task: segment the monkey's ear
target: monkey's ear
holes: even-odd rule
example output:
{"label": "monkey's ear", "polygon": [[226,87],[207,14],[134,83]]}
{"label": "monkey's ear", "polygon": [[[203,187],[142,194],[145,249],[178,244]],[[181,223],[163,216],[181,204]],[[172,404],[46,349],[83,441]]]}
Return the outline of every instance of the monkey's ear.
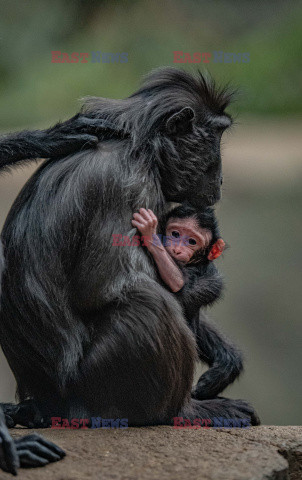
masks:
{"label": "monkey's ear", "polygon": [[219,238],[214,244],[211,249],[209,254],[208,255],[208,260],[214,260],[220,256],[224,250],[225,248],[225,243],[222,238]]}
{"label": "monkey's ear", "polygon": [[192,131],[192,124],[195,117],[195,113],[191,107],[184,107],[184,108],[170,116],[166,122],[166,132],[170,135],[183,135]]}

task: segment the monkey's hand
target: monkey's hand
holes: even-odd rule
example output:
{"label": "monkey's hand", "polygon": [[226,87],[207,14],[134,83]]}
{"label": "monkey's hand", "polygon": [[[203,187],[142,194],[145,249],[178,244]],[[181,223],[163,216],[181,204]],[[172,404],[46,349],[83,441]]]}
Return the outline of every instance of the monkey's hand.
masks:
{"label": "monkey's hand", "polygon": [[38,434],[34,433],[15,440],[15,444],[21,467],[37,467],[44,466],[49,463],[58,461],[64,458],[66,454],[62,449],[53,443],[45,439]]}
{"label": "monkey's hand", "polygon": [[4,423],[1,423],[0,430],[0,468],[5,471],[14,475],[17,475],[17,469],[20,467],[37,467],[44,466],[49,463],[61,460],[66,454],[61,448],[37,434],[27,435],[14,441],[10,435]]}
{"label": "monkey's hand", "polygon": [[56,125],[46,130],[40,131],[42,138],[40,139],[41,145],[45,151],[42,156],[46,158],[50,158],[58,156],[64,156],[75,152],[80,149],[95,148],[99,141],[105,138],[110,138],[116,136],[123,137],[123,132],[107,120],[95,118],[89,118],[82,114],[78,114],[64,122],[57,123]]}
{"label": "monkey's hand", "polygon": [[158,221],[155,215],[152,210],[148,209],[140,208],[138,213],[134,213],[133,216],[132,225],[138,229],[140,233],[144,236],[144,245],[149,246],[152,242],[157,233],[157,229]]}
{"label": "monkey's hand", "polygon": [[33,160],[43,158],[59,158],[76,152],[82,149],[95,148],[100,140],[114,138],[125,138],[127,134],[105,119],[89,118],[82,114],[78,114],[65,122],[57,123],[54,127],[44,130],[23,131],[2,136],[0,139],[0,170],[8,170],[12,167],[21,163],[25,164]]}
{"label": "monkey's hand", "polygon": [[0,418],[0,468],[5,471],[14,474],[12,475],[17,475],[17,470],[20,465],[19,457],[15,443],[9,433],[4,421],[4,417],[1,411]]}

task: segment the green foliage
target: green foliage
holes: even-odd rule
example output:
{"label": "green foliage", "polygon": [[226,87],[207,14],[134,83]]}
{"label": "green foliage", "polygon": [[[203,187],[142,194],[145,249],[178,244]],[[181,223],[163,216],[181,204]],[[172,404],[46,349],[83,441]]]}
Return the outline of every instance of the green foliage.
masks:
{"label": "green foliage", "polygon": [[[241,2],[239,7],[236,1],[198,2],[193,0],[169,2],[132,1],[94,2],[56,0],[50,3],[45,0],[25,2],[2,2],[0,23],[2,54],[0,60],[0,130],[29,125],[46,125],[76,112],[79,106],[77,100],[86,95],[95,95],[119,98],[127,96],[136,88],[141,77],[154,67],[173,64],[173,51],[180,50],[191,53],[221,51],[239,53],[250,52],[250,63],[214,64],[180,64],[182,68],[206,67],[221,83],[228,81],[240,87],[242,92],[234,108],[236,112],[250,112],[258,114],[296,114],[302,110],[302,100],[299,89],[302,82],[300,63],[302,41],[301,31],[302,19],[301,2],[267,1]],[[58,64],[51,63],[51,50],[59,50],[66,53],[99,51],[106,52],[128,52],[129,62],[122,64],[96,63]]]}

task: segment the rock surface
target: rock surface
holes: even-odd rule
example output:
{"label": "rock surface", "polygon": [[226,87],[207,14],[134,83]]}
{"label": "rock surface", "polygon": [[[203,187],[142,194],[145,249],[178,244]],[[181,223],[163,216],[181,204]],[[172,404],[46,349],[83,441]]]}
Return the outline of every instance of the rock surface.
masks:
{"label": "rock surface", "polygon": [[[37,431],[59,445],[67,452],[66,459],[39,469],[20,469],[18,478],[32,480],[38,479],[75,480],[81,479],[102,480],[112,479],[121,480],[157,480],[162,479],[187,480],[281,480],[286,479],[295,480],[302,479],[302,427],[293,427],[263,426],[244,429],[198,429],[176,430],[172,427],[161,426],[144,428],[131,428],[123,430],[54,430],[48,429]],[[15,437],[28,434],[28,429],[13,429],[11,434]],[[0,478],[5,480],[13,477],[3,473]]]}

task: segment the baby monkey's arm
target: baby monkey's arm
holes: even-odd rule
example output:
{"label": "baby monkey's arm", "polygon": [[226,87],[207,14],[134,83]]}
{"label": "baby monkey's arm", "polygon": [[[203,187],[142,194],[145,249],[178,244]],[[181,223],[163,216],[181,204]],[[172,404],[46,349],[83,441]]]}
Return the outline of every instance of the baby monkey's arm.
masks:
{"label": "baby monkey's arm", "polygon": [[208,306],[212,304],[221,297],[221,295],[223,288],[223,278],[212,261],[207,267],[206,271],[202,272],[195,269],[190,270],[186,269],[187,280],[186,281],[183,288],[177,292],[177,298],[187,312],[193,311],[199,308]]}
{"label": "baby monkey's arm", "polygon": [[133,216],[132,225],[137,228],[144,237],[144,244],[152,255],[157,266],[160,276],[165,284],[174,292],[179,291],[184,285],[184,279],[181,271],[171,257],[167,252],[161,242],[159,237],[157,235],[157,228],[158,220],[154,213],[149,209],[140,208],[139,213],[134,213]]}

